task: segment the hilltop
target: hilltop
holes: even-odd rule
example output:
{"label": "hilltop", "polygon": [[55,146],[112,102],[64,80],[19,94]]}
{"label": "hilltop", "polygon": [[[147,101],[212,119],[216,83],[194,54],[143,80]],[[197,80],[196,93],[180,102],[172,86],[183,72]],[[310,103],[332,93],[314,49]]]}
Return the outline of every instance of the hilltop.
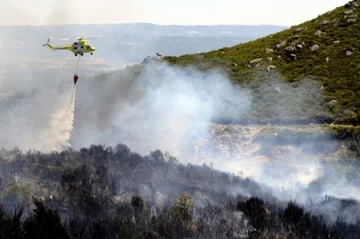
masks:
{"label": "hilltop", "polygon": [[[216,50],[197,54],[193,54],[178,56],[169,56],[165,58],[170,64],[183,66],[193,65],[202,70],[218,68],[225,70],[234,82],[251,89],[254,96],[252,109],[247,118],[260,123],[276,122],[281,123],[307,123],[311,122],[330,123],[345,123],[358,124],[360,120],[360,99],[358,95],[360,91],[359,73],[360,53],[360,25],[358,17],[360,13],[360,1],[354,0],[331,11],[325,13],[313,19],[279,32],[255,40]],[[293,97],[304,99],[299,103],[288,102],[293,100],[291,93],[298,92],[299,83],[305,86],[302,92]],[[283,110],[279,113],[279,108],[292,109],[290,113],[284,115]],[[282,88],[287,88],[286,94],[281,96]]]}

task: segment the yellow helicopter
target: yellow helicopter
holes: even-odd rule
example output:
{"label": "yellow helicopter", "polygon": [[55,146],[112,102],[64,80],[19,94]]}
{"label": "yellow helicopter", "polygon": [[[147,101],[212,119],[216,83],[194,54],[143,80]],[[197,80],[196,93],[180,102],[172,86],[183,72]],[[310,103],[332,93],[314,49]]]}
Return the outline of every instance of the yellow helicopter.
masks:
{"label": "yellow helicopter", "polygon": [[80,37],[77,42],[71,43],[73,44],[68,44],[59,46],[55,46],[49,43],[50,41],[50,37],[45,45],[44,43],[43,46],[47,46],[52,50],[68,50],[74,53],[75,56],[79,55],[83,56],[84,53],[89,53],[93,56],[93,52],[96,51],[96,47],[95,47],[87,42],[89,41],[87,40],[82,37]]}

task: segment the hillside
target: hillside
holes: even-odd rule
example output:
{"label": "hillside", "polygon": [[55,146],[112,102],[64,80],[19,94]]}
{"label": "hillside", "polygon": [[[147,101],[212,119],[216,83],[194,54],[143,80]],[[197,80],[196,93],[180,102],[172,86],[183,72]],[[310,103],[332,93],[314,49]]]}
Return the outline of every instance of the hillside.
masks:
{"label": "hillside", "polygon": [[[156,150],[145,156],[132,151],[125,145],[120,143],[114,147],[105,148],[99,145],[95,145],[77,150],[72,149],[46,154],[34,151],[24,153],[17,149],[11,150],[0,149],[0,232],[3,238],[150,238],[158,239],[163,238],[287,238],[294,234],[293,238],[340,238],[356,238],[359,233],[359,201],[352,199],[345,199],[329,196],[305,205],[286,200],[285,191],[275,196],[265,185],[256,183],[250,178],[241,178],[235,175],[217,171],[208,166],[185,165],[178,163],[177,159],[166,153]],[[320,178],[311,185],[312,190],[301,195],[313,198],[315,190],[331,183],[322,181],[327,178]]]}
{"label": "hillside", "polygon": [[[358,95],[360,91],[359,73],[360,53],[360,25],[358,17],[360,13],[360,1],[355,0],[339,7],[316,18],[277,33],[248,42],[237,45],[199,54],[183,55],[179,57],[169,56],[165,58],[170,64],[183,66],[191,64],[202,70],[220,68],[228,72],[233,81],[251,89],[254,97],[252,109],[249,113],[248,119],[261,123],[275,122],[279,123],[300,122],[305,123],[314,122],[343,123],[360,124],[360,99]],[[288,103],[293,98],[288,94],[281,95],[282,89],[277,86],[294,90],[285,92],[300,92],[295,89],[305,82],[304,78],[313,82],[304,88],[300,95],[295,95],[296,99],[304,99],[299,103]],[[291,114],[283,115],[279,112],[278,107],[292,110]]]}

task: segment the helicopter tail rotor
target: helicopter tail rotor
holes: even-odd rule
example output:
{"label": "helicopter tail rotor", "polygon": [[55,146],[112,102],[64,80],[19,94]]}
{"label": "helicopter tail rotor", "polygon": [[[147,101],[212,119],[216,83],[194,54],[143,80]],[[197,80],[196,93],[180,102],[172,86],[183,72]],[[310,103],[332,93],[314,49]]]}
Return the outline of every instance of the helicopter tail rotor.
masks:
{"label": "helicopter tail rotor", "polygon": [[48,42],[50,42],[50,38],[48,38],[48,40],[46,44],[43,44],[43,46],[48,46],[51,50],[55,50],[55,46],[53,46],[53,45]]}
{"label": "helicopter tail rotor", "polygon": [[46,44],[43,44],[43,46],[48,46],[50,41],[50,39],[49,37]]}

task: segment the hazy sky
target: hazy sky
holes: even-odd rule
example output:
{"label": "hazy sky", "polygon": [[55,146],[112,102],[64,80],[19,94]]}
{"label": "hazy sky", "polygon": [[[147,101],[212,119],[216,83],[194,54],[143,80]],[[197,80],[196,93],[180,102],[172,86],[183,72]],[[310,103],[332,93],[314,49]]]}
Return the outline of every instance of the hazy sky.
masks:
{"label": "hazy sky", "polygon": [[34,25],[86,23],[90,24],[97,23],[116,23],[139,22],[147,22],[159,24],[180,24],[184,25],[223,24],[261,24],[294,25],[313,18],[348,2],[347,0],[257,0],[176,0],[178,1],[170,0],[0,0],[0,25]]}

